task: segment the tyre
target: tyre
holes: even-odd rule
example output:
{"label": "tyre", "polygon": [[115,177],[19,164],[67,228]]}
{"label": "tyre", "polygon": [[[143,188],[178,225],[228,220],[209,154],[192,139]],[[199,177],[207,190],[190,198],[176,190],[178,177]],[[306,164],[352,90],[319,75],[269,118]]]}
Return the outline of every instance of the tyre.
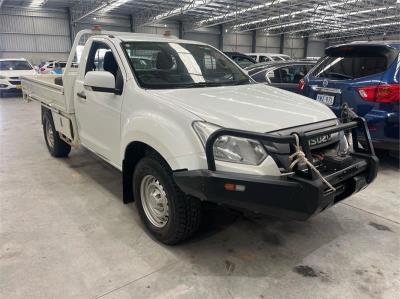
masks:
{"label": "tyre", "polygon": [[159,155],[152,154],[141,159],[134,170],[133,183],[134,196],[140,216],[146,227],[155,238],[161,242],[168,245],[176,244],[186,239],[194,233],[199,227],[201,215],[201,203],[198,199],[185,195],[174,182],[171,170],[167,164]]}
{"label": "tyre", "polygon": [[58,133],[55,128],[51,113],[50,111],[45,111],[43,117],[43,128],[44,136],[46,143],[48,149],[51,155],[55,157],[67,157],[72,147],[60,138]]}

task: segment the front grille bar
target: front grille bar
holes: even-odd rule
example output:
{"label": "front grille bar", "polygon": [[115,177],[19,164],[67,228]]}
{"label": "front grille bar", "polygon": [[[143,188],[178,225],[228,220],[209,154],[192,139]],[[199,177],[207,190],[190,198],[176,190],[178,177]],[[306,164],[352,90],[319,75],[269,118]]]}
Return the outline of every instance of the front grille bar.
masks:
{"label": "front grille bar", "polygon": [[[282,144],[289,144],[292,153],[294,153],[295,138],[293,134],[294,133],[298,134],[301,147],[306,156],[309,161],[312,157],[309,142],[310,139],[320,136],[334,133],[342,131],[351,131],[352,133],[353,146],[354,152],[375,155],[366,121],[361,117],[355,117],[352,121],[334,126],[309,132],[295,131],[291,134],[283,136],[269,133],[258,133],[242,130],[221,128],[211,134],[207,140],[205,148],[208,168],[211,171],[215,171],[216,167],[214,153],[213,149],[215,141],[222,136],[229,136],[252,139],[257,140],[264,148],[268,152],[263,142],[270,142]],[[361,132],[364,136],[366,143],[366,148],[361,148],[358,143],[358,135]],[[309,174],[313,173],[309,170]]]}

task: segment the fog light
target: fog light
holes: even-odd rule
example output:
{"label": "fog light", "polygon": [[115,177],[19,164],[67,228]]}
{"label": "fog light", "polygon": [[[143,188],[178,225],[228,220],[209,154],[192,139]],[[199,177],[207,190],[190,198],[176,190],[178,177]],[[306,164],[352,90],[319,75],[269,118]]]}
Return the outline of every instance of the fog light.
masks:
{"label": "fog light", "polygon": [[245,191],[246,187],[243,185],[239,185],[231,183],[225,183],[224,186],[225,190],[230,191],[241,191],[241,192]]}

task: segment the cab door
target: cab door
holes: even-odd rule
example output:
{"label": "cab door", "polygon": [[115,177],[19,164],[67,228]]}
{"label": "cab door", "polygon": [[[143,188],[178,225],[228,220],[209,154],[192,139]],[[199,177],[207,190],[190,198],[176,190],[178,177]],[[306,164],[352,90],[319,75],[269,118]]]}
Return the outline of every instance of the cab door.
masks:
{"label": "cab door", "polygon": [[[76,82],[75,89],[75,106],[80,140],[83,145],[116,166],[119,166],[120,128],[121,109],[123,100],[124,80],[124,72],[121,61],[116,50],[111,43],[105,40],[96,40],[93,41],[87,54],[87,59],[80,63],[85,63],[85,67],[81,71]],[[98,88],[92,88],[84,84],[85,74],[90,71],[106,71],[111,73],[114,77],[116,81],[116,92],[112,92]]]}

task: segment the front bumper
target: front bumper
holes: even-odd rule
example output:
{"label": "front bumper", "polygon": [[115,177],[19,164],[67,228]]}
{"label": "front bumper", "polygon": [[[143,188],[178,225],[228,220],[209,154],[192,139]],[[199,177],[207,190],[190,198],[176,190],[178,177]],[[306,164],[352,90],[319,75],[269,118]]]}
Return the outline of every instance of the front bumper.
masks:
{"label": "front bumper", "polygon": [[21,83],[20,79],[17,79],[9,78],[7,79],[0,79],[0,91],[4,93],[17,93],[22,92]]}
{"label": "front bumper", "polygon": [[[377,176],[378,160],[375,156],[370,157],[362,156],[355,156],[353,164],[325,178],[336,188],[335,192],[328,190],[326,185],[318,178],[310,180],[296,175],[279,177],[273,176],[256,176],[206,170],[183,171],[174,173],[174,178],[178,186],[186,193],[201,199],[243,210],[290,219],[305,220],[364,188]],[[225,188],[226,184],[245,186],[243,191],[230,191]]]}
{"label": "front bumper", "polygon": [[[356,145],[351,156],[351,162],[345,165],[323,173],[326,180],[335,187],[336,191],[330,190],[322,180],[311,172],[305,173],[299,170],[284,176],[264,176],[216,171],[214,158],[210,148],[219,136],[231,134],[250,138],[271,139],[275,142],[290,142],[291,136],[275,136],[245,133],[241,131],[231,130],[223,130],[207,140],[206,152],[208,160],[209,170],[178,171],[174,173],[175,181],[182,191],[200,199],[229,206],[238,209],[285,218],[300,220],[305,220],[353,194],[361,190],[376,178],[378,167],[378,161],[370,141],[365,149],[360,148]],[[341,125],[325,130],[319,130],[310,134],[300,133],[303,150],[307,156],[311,155],[307,139],[315,136],[339,131],[344,129],[352,130],[354,144],[358,144],[357,139],[357,128],[361,126],[364,130],[366,139],[370,140],[364,119],[359,119],[355,122]],[[227,186],[241,186],[238,188],[227,188]]]}

